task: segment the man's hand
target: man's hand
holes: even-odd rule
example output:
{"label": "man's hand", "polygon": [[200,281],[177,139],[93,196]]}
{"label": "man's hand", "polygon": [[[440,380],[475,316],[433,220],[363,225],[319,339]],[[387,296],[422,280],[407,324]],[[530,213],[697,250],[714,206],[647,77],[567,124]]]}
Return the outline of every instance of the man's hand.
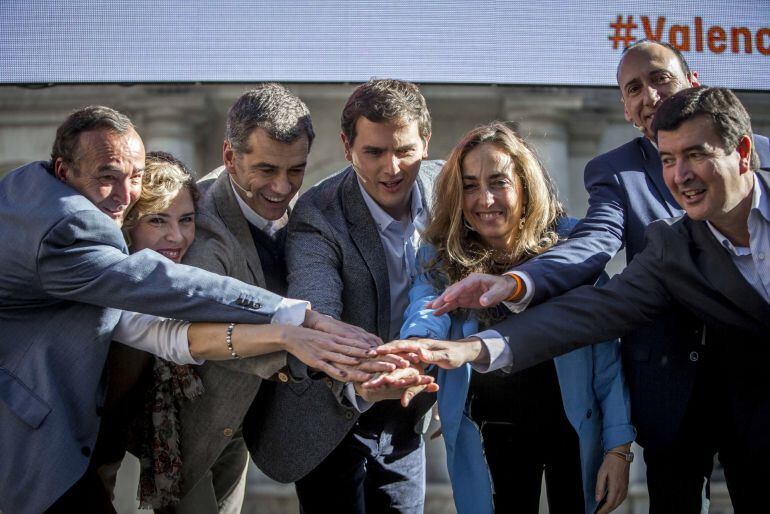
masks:
{"label": "man's hand", "polygon": [[359,327],[351,325],[311,310],[307,310],[303,324],[304,327],[310,328],[331,334],[343,337],[349,340],[355,340],[358,344],[355,345],[360,348],[372,348],[382,344],[382,340],[376,336]]}
{"label": "man's hand", "polygon": [[425,304],[428,309],[435,309],[434,315],[441,315],[459,308],[478,309],[496,306],[513,294],[516,284],[515,280],[509,276],[473,273],[464,279],[450,286],[437,298]]}
{"label": "man's hand", "polygon": [[[595,492],[597,502],[606,496],[606,501],[597,512],[597,514],[606,514],[613,511],[625,500],[628,491],[629,473],[630,463],[623,460],[617,456],[607,453],[597,475],[596,489]],[[630,445],[622,445],[612,449],[628,452],[630,449]]]}
{"label": "man's hand", "polygon": [[452,341],[425,339],[396,340],[376,348],[379,355],[398,354],[415,354],[422,363],[433,364],[445,369],[455,369],[468,362],[477,363],[489,362],[489,355],[486,347],[479,338],[474,337],[466,340]]}
{"label": "man's hand", "polygon": [[309,367],[321,371],[334,378],[341,381],[356,380],[364,381],[371,378],[370,372],[390,370],[396,369],[395,360],[385,361],[378,357],[377,361],[382,361],[383,365],[379,367],[371,367],[371,371],[354,369],[364,362],[368,362],[371,357],[376,356],[376,352],[360,341],[303,327],[283,326],[281,334],[281,343],[284,349]]}
{"label": "man's hand", "polygon": [[388,399],[401,399],[402,406],[407,407],[413,398],[421,392],[435,392],[439,389],[432,376],[425,375],[421,366],[406,368],[401,368],[389,373],[384,373],[373,379],[362,384],[354,384],[357,394],[367,401],[372,402]]}

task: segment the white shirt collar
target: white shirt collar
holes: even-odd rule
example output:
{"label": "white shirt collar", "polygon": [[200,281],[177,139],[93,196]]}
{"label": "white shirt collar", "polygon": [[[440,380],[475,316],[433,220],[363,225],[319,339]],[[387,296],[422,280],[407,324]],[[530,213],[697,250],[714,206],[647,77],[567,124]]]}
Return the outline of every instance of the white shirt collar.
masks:
{"label": "white shirt collar", "polygon": [[277,220],[268,220],[262,217],[247,204],[239,195],[230,176],[230,184],[241,211],[248,223],[272,237],[288,223],[288,212],[285,212],[282,217]]}
{"label": "white shirt collar", "polygon": [[[768,220],[770,220],[770,203],[767,198],[767,194],[762,193],[763,186],[761,181],[755,174],[754,179],[754,186],[752,192],[752,200],[750,214],[755,210],[759,212]],[[744,255],[748,255],[751,253],[750,248],[744,247],[737,247],[713,225],[710,221],[706,220],[706,224],[716,239],[726,248],[732,253],[739,256]]]}
{"label": "white shirt collar", "polygon": [[[372,216],[374,221],[377,226],[379,232],[384,232],[392,222],[400,222],[391,216],[367,193],[362,184],[359,177],[356,175],[357,182],[365,203]],[[411,203],[410,212],[412,221],[417,220],[423,212],[422,199],[420,190],[416,182],[412,184],[411,195]]]}

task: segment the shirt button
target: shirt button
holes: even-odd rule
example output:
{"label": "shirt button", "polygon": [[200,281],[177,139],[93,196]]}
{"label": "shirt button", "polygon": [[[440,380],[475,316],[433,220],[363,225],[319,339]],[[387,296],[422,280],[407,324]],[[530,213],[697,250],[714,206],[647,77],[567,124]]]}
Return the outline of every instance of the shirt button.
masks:
{"label": "shirt button", "polygon": [[592,417],[592,409],[588,409],[586,413],[586,418],[589,419]]}
{"label": "shirt button", "polygon": [[232,437],[233,433],[233,429],[228,427],[223,430],[223,435],[226,437]]}
{"label": "shirt button", "polygon": [[692,352],[690,352],[689,357],[692,362],[696,362],[699,360],[699,356],[698,352],[694,351]]}
{"label": "shirt button", "polygon": [[765,259],[765,255],[764,253],[760,253],[758,256],[758,257],[760,260],[764,260]]}
{"label": "shirt button", "polygon": [[284,383],[288,382],[289,380],[289,378],[287,374],[283,372],[279,372],[277,375],[279,380]]}
{"label": "shirt button", "polygon": [[85,446],[84,446],[82,447],[81,448],[81,452],[84,456],[89,457],[91,454],[91,450],[89,447]]}

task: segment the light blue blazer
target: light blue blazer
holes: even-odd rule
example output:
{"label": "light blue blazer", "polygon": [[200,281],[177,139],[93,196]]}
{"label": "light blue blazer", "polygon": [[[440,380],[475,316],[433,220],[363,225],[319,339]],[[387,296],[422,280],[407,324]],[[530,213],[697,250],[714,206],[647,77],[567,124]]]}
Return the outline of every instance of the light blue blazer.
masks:
{"label": "light blue blazer", "polygon": [[[618,341],[612,341],[578,349],[554,359],[566,415],[579,437],[585,508],[588,514],[596,509],[595,492],[596,476],[603,459],[603,451],[634,440],[636,431],[630,422],[629,398],[621,367]],[[447,455],[447,464],[458,514],[493,513],[491,481],[483,453],[483,443],[478,427],[467,415],[467,396],[471,373],[470,364],[455,370],[440,370],[438,377],[438,404]],[[417,278],[409,293],[409,305],[405,314],[400,338],[417,337],[440,339],[461,339],[479,332],[477,319],[472,316],[465,320],[453,315],[434,316],[424,305],[439,294],[423,271]],[[420,265],[430,262],[436,251],[428,245],[422,247],[418,255]],[[570,224],[565,220],[559,234],[568,233]]]}

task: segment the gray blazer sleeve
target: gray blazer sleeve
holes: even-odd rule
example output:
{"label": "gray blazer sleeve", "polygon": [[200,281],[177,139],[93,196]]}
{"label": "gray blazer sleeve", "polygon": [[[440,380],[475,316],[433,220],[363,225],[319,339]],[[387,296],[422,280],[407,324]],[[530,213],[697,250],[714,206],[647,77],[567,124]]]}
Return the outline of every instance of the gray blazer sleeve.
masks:
{"label": "gray blazer sleeve", "polygon": [[[236,274],[234,270],[238,267],[245,268],[247,265],[242,255],[235,253],[233,249],[237,247],[238,243],[226,227],[211,216],[201,215],[196,218],[196,239],[184,258],[186,264],[223,276],[246,276],[247,272],[244,268]],[[213,365],[222,366],[236,371],[256,375],[266,379],[271,377],[286,365],[286,353],[281,351],[243,359],[210,361]],[[225,331],[223,329],[220,343],[225,346]],[[236,257],[241,257],[240,262]]]}
{"label": "gray blazer sleeve", "polygon": [[125,252],[125,243],[119,230],[98,211],[82,211],[61,220],[44,237],[38,249],[37,272],[41,285],[49,295],[62,299],[192,321],[203,321],[268,323],[282,298],[263,289],[184,265],[179,265],[152,251],[145,250],[129,256]]}
{"label": "gray blazer sleeve", "polygon": [[602,342],[620,337],[651,321],[672,303],[673,299],[661,278],[667,273],[661,264],[665,259],[665,245],[662,236],[667,227],[663,224],[652,224],[648,230],[647,246],[644,251],[638,254],[621,274],[615,276],[603,287],[585,286],[577,288],[514,316],[510,316],[500,323],[490,327],[502,335],[512,351],[513,360],[511,372],[518,371],[586,345]]}
{"label": "gray blazer sleeve", "polygon": [[288,275],[288,297],[309,300],[313,310],[341,320],[343,308],[342,298],[343,284],[341,275],[342,259],[339,244],[335,240],[333,231],[320,211],[310,202],[300,200],[291,216],[286,246],[286,256]]}

